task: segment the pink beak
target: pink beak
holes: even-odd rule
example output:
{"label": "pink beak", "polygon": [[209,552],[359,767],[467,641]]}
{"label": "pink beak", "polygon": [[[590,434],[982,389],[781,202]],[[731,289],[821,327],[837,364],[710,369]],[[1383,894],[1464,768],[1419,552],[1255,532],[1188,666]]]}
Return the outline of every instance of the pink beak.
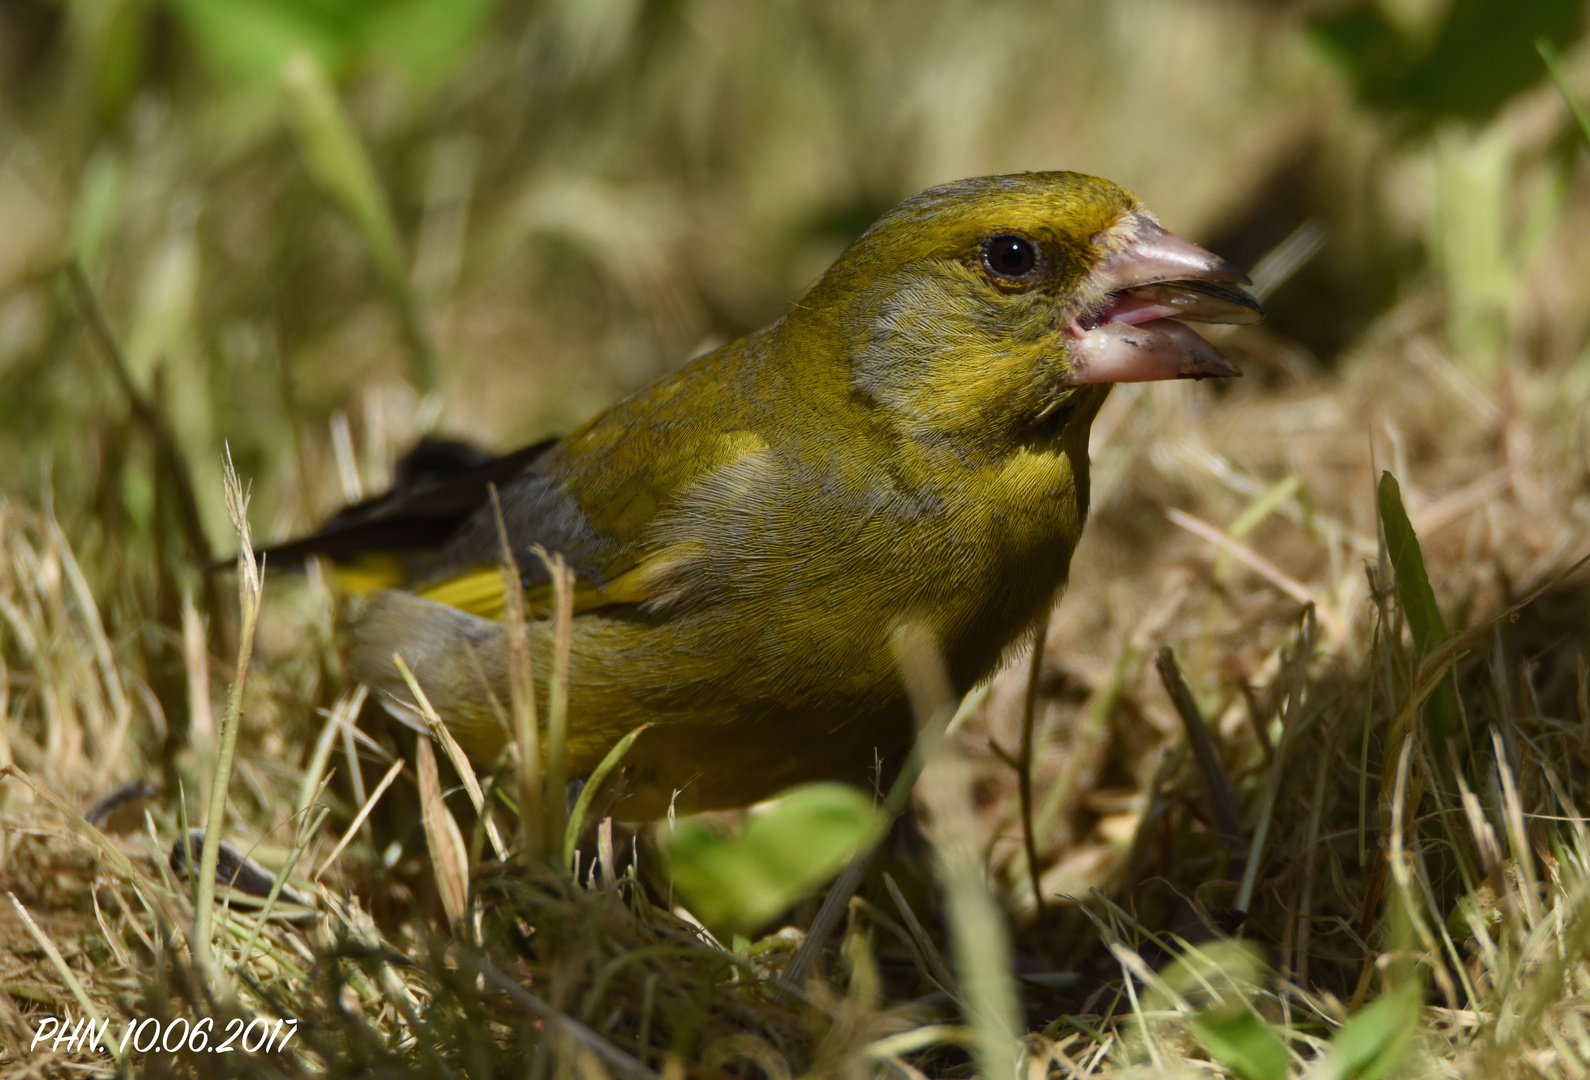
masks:
{"label": "pink beak", "polygon": [[1074,318],[1066,329],[1072,366],[1068,385],[1234,377],[1242,374],[1216,349],[1180,320],[1216,323],[1254,323],[1264,316],[1262,304],[1239,286],[1250,283],[1246,275],[1221,258],[1169,232],[1147,218],[1133,213],[1115,229],[1130,229],[1134,238],[1094,268],[1085,292],[1108,294],[1103,311]]}

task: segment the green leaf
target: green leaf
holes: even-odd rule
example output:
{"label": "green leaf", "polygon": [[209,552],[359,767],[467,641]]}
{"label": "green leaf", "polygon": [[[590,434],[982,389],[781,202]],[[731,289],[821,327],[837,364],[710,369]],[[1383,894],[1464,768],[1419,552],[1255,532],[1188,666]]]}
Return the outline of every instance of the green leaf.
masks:
{"label": "green leaf", "polygon": [[641,733],[650,727],[650,723],[643,723],[631,731],[613,746],[587,779],[570,814],[565,830],[563,856],[565,867],[572,871],[577,843],[594,798],[608,775],[622,761]]}
{"label": "green leaf", "polygon": [[1289,1057],[1285,1045],[1272,1029],[1244,1006],[1236,1004],[1201,1013],[1189,1022],[1192,1032],[1212,1058],[1229,1069],[1243,1080],[1284,1080],[1288,1072]]}
{"label": "green leaf", "polygon": [[[1449,632],[1431,587],[1419,543],[1400,496],[1400,486],[1389,471],[1383,472],[1378,491],[1378,506],[1389,557],[1395,572],[1397,593],[1412,636],[1417,656],[1422,660],[1448,639]],[[1427,728],[1431,739],[1437,743],[1443,742],[1456,722],[1456,708],[1448,687],[1444,681],[1431,696],[1427,719]]]}
{"label": "green leaf", "polygon": [[1409,982],[1365,1007],[1340,1030],[1320,1066],[1310,1076],[1317,1080],[1381,1080],[1402,1062],[1417,1032],[1423,1003],[1422,991],[1416,983]]}
{"label": "green leaf", "polygon": [[684,821],[666,842],[665,851],[676,890],[691,912],[713,931],[749,934],[833,876],[881,826],[882,816],[868,794],[838,783],[816,783],[793,788],[777,800],[751,810],[739,837],[728,837],[699,820]]}

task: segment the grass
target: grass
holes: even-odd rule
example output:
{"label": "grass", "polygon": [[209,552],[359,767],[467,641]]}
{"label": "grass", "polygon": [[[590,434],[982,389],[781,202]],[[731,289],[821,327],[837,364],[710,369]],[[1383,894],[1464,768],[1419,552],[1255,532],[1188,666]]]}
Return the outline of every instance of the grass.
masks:
{"label": "grass", "polygon": [[[1147,4],[1023,6],[923,20],[888,5],[773,6],[755,17],[713,4],[615,5],[604,19],[556,6],[505,7],[451,67],[424,77],[359,43],[295,69],[289,92],[208,66],[205,38],[164,6],[103,20],[88,6],[12,2],[0,14],[28,51],[0,51],[0,233],[0,647],[0,1067],[16,1077],[132,1068],[201,1074],[1004,1075],[1583,1076],[1590,1067],[1590,832],[1581,811],[1590,779],[1590,583],[1575,562],[1590,552],[1589,186],[1569,95],[1586,96],[1583,45],[1560,41],[1552,71],[1481,118],[1391,116],[1369,109],[1312,46],[1304,10]],[[1018,657],[926,762],[927,854],[885,848],[862,896],[836,904],[826,947],[801,951],[821,896],[747,936],[711,936],[669,889],[666,822],[635,839],[590,822],[574,873],[561,870],[563,785],[537,768],[558,718],[511,702],[519,751],[515,774],[473,777],[467,761],[383,726],[345,686],[337,644],[344,603],[318,575],[264,574],[263,598],[197,565],[238,543],[227,500],[273,541],[389,478],[393,455],[421,430],[471,431],[500,449],[569,426],[626,388],[778,313],[870,216],[921,185],[961,175],[1060,165],[1121,179],[1175,227],[1247,263],[1270,266],[1272,320],[1221,341],[1248,373],[1239,385],[1118,387],[1094,429],[1093,517],[1038,657]],[[210,1019],[291,1040],[266,1054],[94,1052],[32,1042],[45,1017],[108,1021]],[[277,894],[268,904],[223,887],[214,906],[170,862],[188,828],[216,822],[183,865],[253,858]],[[915,680],[924,717],[949,710],[926,658]],[[130,82],[113,79],[128,39],[153,58]],[[88,813],[127,781],[143,783],[116,812]],[[223,484],[223,441],[245,480]],[[500,865],[495,846],[543,856]]]}

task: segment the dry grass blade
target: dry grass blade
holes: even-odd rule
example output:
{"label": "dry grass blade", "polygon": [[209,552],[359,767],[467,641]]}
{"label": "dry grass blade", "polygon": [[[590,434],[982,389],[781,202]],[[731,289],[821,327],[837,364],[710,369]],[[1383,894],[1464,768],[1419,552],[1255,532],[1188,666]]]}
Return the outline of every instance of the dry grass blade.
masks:
{"label": "dry grass blade", "polygon": [[184,666],[187,675],[189,716],[189,732],[196,751],[204,756],[213,751],[212,741],[215,733],[210,696],[209,652],[203,622],[189,592],[183,596],[182,621]]}
{"label": "dry grass blade", "polygon": [[565,818],[567,775],[566,765],[568,677],[574,602],[574,575],[561,554],[549,554],[538,545],[533,552],[543,563],[551,581],[554,603],[552,668],[547,683],[547,800],[543,807],[547,820],[549,848],[556,851],[566,825]]}
{"label": "dry grass blade", "polygon": [[1526,917],[1530,925],[1537,925],[1541,918],[1539,885],[1534,847],[1529,841],[1525,817],[1512,767],[1500,731],[1491,731],[1503,801],[1503,818],[1506,823],[1509,843],[1514,864],[1520,871],[1523,881],[1523,899]]}
{"label": "dry grass blade", "polygon": [[[519,805],[520,841],[526,857],[532,861],[540,861],[546,849],[545,802],[549,794],[544,790],[542,750],[536,702],[536,692],[522,579],[508,534],[496,485],[492,485],[490,495],[499,541],[504,601],[504,621],[507,637],[510,709],[512,721],[513,748]],[[561,797],[554,791],[550,797],[555,800]]]}
{"label": "dry grass blade", "polygon": [[[45,953],[56,972],[70,991],[84,1015],[96,1027],[103,1026],[106,1022],[94,1006],[83,986],[65,960],[58,947],[37,923],[28,911],[11,891],[6,894],[13,908],[31,935]],[[123,1060],[123,1048],[111,1047],[119,1062]]]}
{"label": "dry grass blade", "polygon": [[[1589,534],[1590,189],[1568,149],[1585,127],[1584,13],[1570,3],[1157,5],[1148,23],[1120,5],[756,5],[723,20],[718,0],[513,5],[435,0],[340,5],[338,18],[260,35],[241,5],[0,2],[0,787],[0,875],[103,1017],[127,1002],[153,1025],[208,1014],[301,1022],[289,1051],[248,1056],[256,1080],[320,1076],[969,1076],[992,1042],[959,1019],[974,868],[986,919],[1011,919],[1028,1035],[1012,1062],[1019,1077],[1399,1075],[1384,1051],[1412,1038],[1400,1075],[1590,1078],[1590,833],[1577,809],[1590,803],[1590,584],[1558,573]],[[589,782],[572,824],[596,835],[585,880],[602,887],[631,850],[623,888],[588,888],[561,869],[573,776],[568,568],[589,588],[609,561],[583,549],[552,560],[549,611],[523,609],[547,577],[526,546],[502,551],[507,657],[493,673],[512,760],[461,763],[477,813],[442,798],[434,738],[423,813],[392,766],[408,737],[348,690],[341,627],[360,611],[355,592],[424,574],[425,549],[273,575],[247,656],[206,544],[228,533],[220,442],[253,474],[256,526],[287,536],[348,501],[428,478],[407,450],[423,436],[495,452],[573,430],[608,402],[780,317],[879,211],[932,181],[1077,163],[1126,184],[1172,228],[1249,270],[1269,312],[1262,325],[1213,331],[1245,379],[1115,387],[1092,428],[1088,525],[1035,663],[1004,669],[959,710],[948,797],[960,814],[952,946],[943,904],[902,876],[887,912],[851,900],[868,862],[849,866],[797,947],[809,908],[719,947],[674,917],[644,833],[626,843]],[[320,926],[211,909],[166,861],[191,822],[279,867],[322,845],[309,829],[328,806],[343,894],[322,888]],[[10,905],[0,903],[0,1072],[17,1077],[115,1068],[111,1060],[27,1050],[45,1015],[79,1005],[57,963]],[[1381,551],[1373,478],[1395,472],[1448,643],[1422,653]],[[1370,27],[1425,73],[1415,102],[1378,78]],[[212,1076],[241,1059],[181,1053],[130,1057],[125,1070]],[[937,553],[946,595],[975,586],[977,536]],[[1379,1011],[1386,985],[1428,973],[1433,1007]],[[1222,1057],[1241,1032],[1283,1042],[1285,1061]],[[1152,663],[1170,647],[1200,724]],[[1429,738],[1432,691],[1455,705],[1445,746]],[[1318,648],[1296,645],[1297,604],[1317,602]],[[597,532],[646,508],[585,505]],[[580,621],[658,616],[581,601]],[[887,498],[856,549],[889,537]],[[781,565],[730,583],[779,591]],[[1255,843],[1236,872],[1231,813]],[[489,980],[457,956],[466,941],[495,966]],[[887,593],[837,577],[831,599]],[[887,804],[907,806],[922,754]],[[212,767],[235,730],[229,777]],[[1242,975],[1214,970],[1239,944]],[[424,856],[411,813],[437,836]]]}
{"label": "dry grass blade", "polygon": [[1334,639],[1339,641],[1346,637],[1346,627],[1340,615],[1320,601],[1313,591],[1243,544],[1234,541],[1212,526],[1173,506],[1165,509],[1166,516],[1175,524],[1215,546],[1223,552],[1233,557],[1300,604],[1313,606],[1330,628]]}
{"label": "dry grass blade", "polygon": [[485,803],[484,793],[470,761],[432,706],[409,667],[400,655],[393,655],[393,663],[404,680],[423,719],[430,737],[441,746],[460,777],[472,804],[483,821],[487,835],[499,860],[506,861],[508,855],[506,845]]}
{"label": "dry grass blade", "polygon": [[469,884],[469,864],[466,846],[456,821],[446,806],[439,782],[435,757],[428,741],[421,738],[416,744],[416,763],[423,827],[436,884],[450,924],[457,933],[462,933],[467,924]]}
{"label": "dry grass blade", "polygon": [[401,773],[406,761],[400,757],[392,764],[373,790],[361,805],[348,826],[312,876],[312,880],[318,881],[335,862],[367,819],[381,797]]}
{"label": "dry grass blade", "polygon": [[964,1007],[965,999],[948,965],[904,897],[892,876],[886,873],[882,875],[888,892],[927,968],[927,973],[942,990]]}
{"label": "dry grass blade", "polygon": [[251,543],[247,515],[248,499],[228,454],[225,466],[225,489],[228,510],[240,542],[237,568],[241,624],[235,673],[219,735],[195,895],[195,922],[194,945],[199,963],[215,974],[214,957],[211,951],[211,927],[215,899],[216,873],[225,822],[225,812],[236,749],[243,718],[243,699],[260,609],[262,584]]}

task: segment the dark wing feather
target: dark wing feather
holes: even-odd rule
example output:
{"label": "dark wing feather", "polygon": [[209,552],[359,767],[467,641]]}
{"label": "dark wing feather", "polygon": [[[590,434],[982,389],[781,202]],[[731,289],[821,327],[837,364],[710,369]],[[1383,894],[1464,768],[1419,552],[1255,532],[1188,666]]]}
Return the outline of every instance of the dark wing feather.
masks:
{"label": "dark wing feather", "polygon": [[339,511],[315,534],[266,549],[258,554],[268,557],[271,565],[294,564],[312,555],[323,555],[335,560],[348,560],[367,553],[420,551],[440,548],[465,522],[489,504],[491,488],[508,485],[557,441],[551,439],[494,459],[464,443],[425,439],[398,463],[393,489]]}

